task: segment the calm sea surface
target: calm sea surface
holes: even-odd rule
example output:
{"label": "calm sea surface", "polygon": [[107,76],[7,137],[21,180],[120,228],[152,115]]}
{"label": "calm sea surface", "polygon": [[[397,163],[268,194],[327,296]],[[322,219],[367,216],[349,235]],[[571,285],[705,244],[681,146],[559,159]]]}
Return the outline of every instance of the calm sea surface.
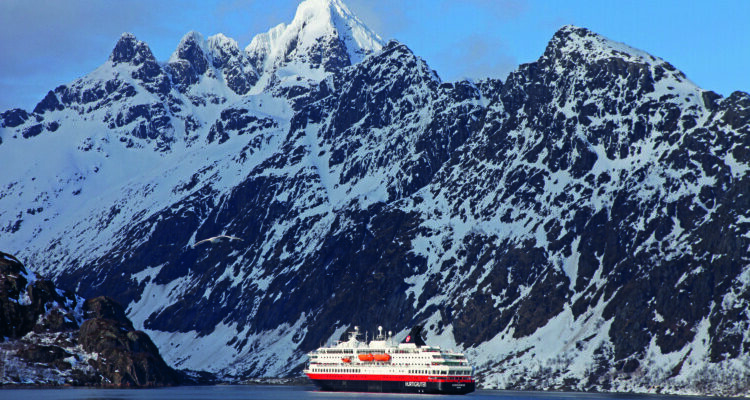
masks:
{"label": "calm sea surface", "polygon": [[419,395],[352,393],[336,393],[316,391],[314,386],[267,386],[263,385],[235,386],[223,386],[165,388],[161,389],[99,389],[77,388],[53,389],[0,389],[0,400],[63,400],[70,399],[93,400],[226,400],[248,399],[257,400],[280,400],[284,399],[295,400],[332,400],[361,399],[372,400],[429,399],[504,400],[552,400],[556,399],[607,400],[625,399],[636,400],[670,400],[681,399],[692,400],[709,399],[714,400],[718,398],[644,395],[561,393],[497,391],[480,390],[464,396]]}

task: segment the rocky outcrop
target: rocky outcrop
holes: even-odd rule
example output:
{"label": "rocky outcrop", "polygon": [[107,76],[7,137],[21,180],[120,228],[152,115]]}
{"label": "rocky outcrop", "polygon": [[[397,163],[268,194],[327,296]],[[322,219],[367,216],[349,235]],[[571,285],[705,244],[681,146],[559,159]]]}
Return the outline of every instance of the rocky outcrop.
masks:
{"label": "rocky outcrop", "polygon": [[14,128],[22,124],[29,119],[29,114],[24,110],[16,108],[0,113],[0,127],[5,127]]}
{"label": "rocky outcrop", "polygon": [[123,308],[111,298],[105,297],[99,297],[85,301],[83,308],[86,319],[80,327],[79,343],[85,351],[101,355],[97,359],[91,361],[92,365],[106,378],[109,383],[119,386],[144,386],[173,385],[178,383],[178,374],[166,364],[159,354],[158,350],[145,332],[134,330],[132,323],[127,317]]}
{"label": "rocky outcrop", "polygon": [[73,313],[77,300],[71,293],[59,290],[55,286],[51,281],[37,278],[33,273],[29,273],[21,263],[11,255],[0,252],[0,341],[4,338],[19,338],[32,331],[37,333],[53,331],[60,332],[78,329]]}
{"label": "rocky outcrop", "polygon": [[0,349],[4,362],[0,370],[0,385],[12,384],[55,385],[61,384],[84,385],[98,385],[122,387],[149,387],[179,384],[180,380],[178,373],[166,364],[148,335],[135,329],[121,306],[109,297],[100,297],[85,301],[72,293],[59,290],[51,281],[39,279],[35,274],[28,272],[18,259],[8,254],[0,252]]}

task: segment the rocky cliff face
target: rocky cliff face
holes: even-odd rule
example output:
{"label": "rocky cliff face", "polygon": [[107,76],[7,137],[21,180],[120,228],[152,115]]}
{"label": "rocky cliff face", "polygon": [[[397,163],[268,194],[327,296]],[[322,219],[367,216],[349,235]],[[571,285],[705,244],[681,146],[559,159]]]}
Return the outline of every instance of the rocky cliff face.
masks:
{"label": "rocky cliff face", "polygon": [[178,373],[168,366],[161,357],[158,350],[145,332],[136,331],[120,305],[109,297],[99,297],[85,301],[72,293],[57,289],[52,282],[40,279],[29,271],[13,256],[0,252],[0,350],[3,362],[0,368],[0,385],[98,385],[122,387],[149,387],[178,384]]}
{"label": "rocky cliff face", "polygon": [[[565,26],[554,35],[538,62],[522,65],[505,80],[446,83],[406,46],[394,41],[383,44],[337,1],[311,1],[302,4],[293,22],[258,36],[242,53],[229,39],[188,34],[166,66],[153,62],[146,45],[127,35],[119,41],[109,62],[88,76],[52,91],[32,113],[13,109],[2,114],[0,154],[10,166],[0,199],[1,245],[21,251],[59,284],[91,297],[110,292],[123,304],[135,326],[148,332],[169,362],[181,368],[204,369],[236,376],[277,376],[299,372],[307,351],[357,325],[364,328],[384,325],[404,336],[415,322],[425,323],[427,342],[464,349],[475,363],[481,385],[492,387],[742,394],[750,387],[748,204],[750,96],[739,91],[726,98],[697,87],[668,62],[578,27]],[[221,234],[239,239],[201,241]],[[25,159],[21,154],[45,154],[45,159]]]}

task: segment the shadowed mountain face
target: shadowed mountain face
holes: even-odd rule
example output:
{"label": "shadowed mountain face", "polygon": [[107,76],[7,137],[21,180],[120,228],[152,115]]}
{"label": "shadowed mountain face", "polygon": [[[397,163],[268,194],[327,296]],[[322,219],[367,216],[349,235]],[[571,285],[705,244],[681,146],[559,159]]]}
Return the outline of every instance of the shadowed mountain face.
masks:
{"label": "shadowed mountain face", "polygon": [[[243,53],[232,39],[188,34],[164,68],[133,38],[123,36],[108,64],[80,80],[56,89],[31,113],[13,109],[2,114],[0,154],[13,164],[0,203],[2,246],[23,249],[37,268],[88,297],[107,293],[123,303],[135,325],[148,331],[168,361],[179,367],[248,376],[275,376],[299,372],[305,353],[357,324],[372,329],[380,324],[404,337],[415,323],[424,323],[426,342],[465,349],[484,387],[646,390],[656,385],[672,393],[739,394],[748,389],[750,355],[748,174],[750,163],[750,95],[738,91],[725,99],[695,86],[678,69],[658,58],[577,27],[565,26],[556,33],[538,61],[521,66],[505,80],[446,83],[402,43],[363,39],[358,22],[339,1],[305,1],[294,21],[257,37]],[[24,164],[14,157],[25,150],[50,155],[47,159]],[[328,16],[316,30],[303,22],[312,15]],[[241,239],[195,243],[221,234]]]}

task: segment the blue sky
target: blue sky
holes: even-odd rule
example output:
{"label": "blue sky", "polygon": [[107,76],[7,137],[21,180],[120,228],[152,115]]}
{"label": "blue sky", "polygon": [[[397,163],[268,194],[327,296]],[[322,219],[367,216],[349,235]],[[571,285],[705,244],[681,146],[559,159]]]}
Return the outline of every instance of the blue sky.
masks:
{"label": "blue sky", "polygon": [[[697,85],[727,96],[734,90],[750,91],[750,0],[716,0],[712,1],[638,0],[613,2],[588,0],[546,1],[522,0],[344,0],[353,12],[384,39],[394,38],[409,46],[447,81],[491,76],[503,79],[519,64],[537,60],[555,31],[565,24],[578,25],[663,58],[682,70]],[[149,44],[158,60],[166,61],[185,33],[193,29],[207,36],[220,32],[235,39],[244,47],[254,35],[282,22],[291,22],[298,0],[159,1],[155,0],[1,0],[0,8],[0,111],[14,107],[30,109],[51,89],[86,74],[105,62],[121,33],[130,32]]]}

